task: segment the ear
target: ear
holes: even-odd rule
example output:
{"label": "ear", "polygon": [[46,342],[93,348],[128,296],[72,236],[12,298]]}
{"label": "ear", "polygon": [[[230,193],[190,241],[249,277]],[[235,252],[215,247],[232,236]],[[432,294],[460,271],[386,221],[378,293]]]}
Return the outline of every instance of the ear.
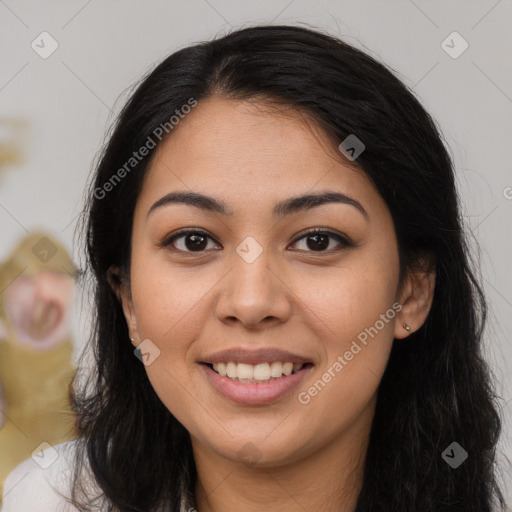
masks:
{"label": "ear", "polygon": [[[413,270],[408,270],[403,284],[399,293],[398,302],[403,306],[396,316],[395,331],[394,335],[395,339],[403,339],[420,328],[425,321],[431,308],[433,300],[435,285],[435,257],[432,255],[422,257],[419,261],[420,264]],[[404,323],[410,327],[410,332],[404,327]]]}
{"label": "ear", "polygon": [[130,339],[133,340],[135,346],[139,338],[136,314],[131,294],[130,286],[126,278],[123,278],[118,267],[111,266],[107,272],[107,281],[121,304],[127,325]]}

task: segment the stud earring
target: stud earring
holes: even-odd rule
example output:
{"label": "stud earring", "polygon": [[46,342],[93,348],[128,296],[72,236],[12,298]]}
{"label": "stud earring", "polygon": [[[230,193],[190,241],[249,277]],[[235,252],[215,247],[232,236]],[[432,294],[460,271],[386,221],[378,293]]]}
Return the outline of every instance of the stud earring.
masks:
{"label": "stud earring", "polygon": [[408,324],[404,323],[403,326],[409,333],[411,332],[411,328]]}

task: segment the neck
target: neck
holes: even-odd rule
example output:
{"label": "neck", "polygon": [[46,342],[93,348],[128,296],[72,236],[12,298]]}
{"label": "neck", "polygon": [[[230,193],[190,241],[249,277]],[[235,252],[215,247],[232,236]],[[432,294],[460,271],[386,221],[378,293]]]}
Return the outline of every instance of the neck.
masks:
{"label": "neck", "polygon": [[195,491],[196,495],[197,512],[225,512],[235,510],[277,512],[295,512],[307,510],[314,510],[318,512],[354,512],[363,479],[364,463],[374,410],[374,402],[347,429],[323,446],[313,450],[311,454],[288,463],[262,467],[257,465],[249,466],[225,457],[204,447],[197,439],[193,439],[194,453],[198,477]]}

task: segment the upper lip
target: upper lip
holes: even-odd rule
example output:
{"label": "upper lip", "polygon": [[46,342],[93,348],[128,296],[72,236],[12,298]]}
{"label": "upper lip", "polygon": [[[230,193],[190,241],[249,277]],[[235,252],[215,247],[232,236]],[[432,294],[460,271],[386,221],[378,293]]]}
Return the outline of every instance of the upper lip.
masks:
{"label": "upper lip", "polygon": [[311,360],[302,356],[288,351],[272,348],[251,349],[235,348],[229,348],[207,356],[201,361],[204,363],[226,363],[230,362],[250,364],[254,365],[262,363],[278,361],[283,362],[290,362],[300,364],[311,362]]}

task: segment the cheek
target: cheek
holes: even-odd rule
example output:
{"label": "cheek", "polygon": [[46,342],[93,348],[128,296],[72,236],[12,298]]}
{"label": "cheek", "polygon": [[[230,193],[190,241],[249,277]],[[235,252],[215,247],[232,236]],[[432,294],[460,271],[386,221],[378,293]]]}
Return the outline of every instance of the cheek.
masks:
{"label": "cheek", "polygon": [[131,287],[140,338],[151,340],[159,349],[159,355],[151,364],[145,367],[146,372],[152,386],[159,398],[176,418],[184,424],[191,425],[194,417],[200,415],[200,411],[194,409],[196,401],[192,399],[193,392],[190,385],[191,371],[194,365],[188,355],[194,340],[200,338],[200,329],[205,320],[200,318],[203,314],[204,302],[203,298],[212,285],[207,281],[193,276],[192,272],[186,273],[175,271],[167,264],[153,254],[133,257]]}
{"label": "cheek", "polygon": [[[304,305],[303,310],[311,312],[311,317],[322,331],[323,339],[329,340],[329,348],[342,348],[349,338],[355,337],[366,328],[370,327],[394,304],[398,277],[398,260],[390,249],[387,257],[375,257],[376,249],[369,251],[361,251],[355,252],[341,264],[327,272],[303,275],[297,279],[295,291]],[[388,336],[393,330],[392,321],[382,326],[379,321],[379,329]]]}
{"label": "cheek", "polygon": [[[315,401],[321,409],[338,402],[344,411],[361,409],[375,392],[385,369],[393,341],[395,317],[401,306],[395,302],[398,276],[398,255],[388,248],[388,253],[372,251],[360,252],[321,280],[303,279],[300,295],[304,305],[303,311],[310,311],[310,325],[317,325],[316,334],[321,341],[325,357],[319,369],[315,389],[304,389],[307,395],[302,402]],[[375,254],[382,255],[376,259]]]}
{"label": "cheek", "polygon": [[135,257],[132,266],[132,292],[140,336],[152,340],[168,350],[179,350],[182,345],[179,340],[193,339],[201,326],[200,317],[204,316],[204,306],[209,291],[215,285],[216,279],[208,271],[191,268],[187,269],[176,269],[159,254],[149,254],[139,258],[139,263]]}

